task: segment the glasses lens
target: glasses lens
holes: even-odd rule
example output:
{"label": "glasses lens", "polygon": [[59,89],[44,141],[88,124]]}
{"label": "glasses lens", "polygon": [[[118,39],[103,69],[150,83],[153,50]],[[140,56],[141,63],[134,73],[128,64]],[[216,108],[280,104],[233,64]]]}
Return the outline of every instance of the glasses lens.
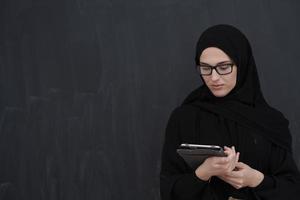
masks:
{"label": "glasses lens", "polygon": [[199,66],[199,70],[201,75],[207,75],[211,74],[211,72],[212,68],[208,66]]}
{"label": "glasses lens", "polygon": [[216,67],[216,69],[218,73],[224,75],[222,74],[227,74],[231,73],[232,69],[232,64],[223,64],[225,65],[220,65]]}

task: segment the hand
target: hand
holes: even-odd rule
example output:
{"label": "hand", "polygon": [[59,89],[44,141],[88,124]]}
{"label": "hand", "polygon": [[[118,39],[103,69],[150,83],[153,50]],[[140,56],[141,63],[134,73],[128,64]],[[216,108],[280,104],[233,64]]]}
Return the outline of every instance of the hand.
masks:
{"label": "hand", "polygon": [[235,167],[238,161],[239,161],[239,157],[240,153],[235,151],[235,147],[233,146],[230,148],[226,146],[224,148],[224,153],[230,158],[230,162],[229,171],[230,172],[235,169]]}
{"label": "hand", "polygon": [[233,186],[234,188],[239,189],[245,187],[255,187],[259,185],[262,181],[264,178],[264,174],[263,174],[257,170],[256,170],[245,164],[241,162],[238,162],[235,169],[229,173],[222,175],[219,176],[219,178]]}
{"label": "hand", "polygon": [[196,176],[202,180],[206,181],[210,179],[213,175],[214,176],[224,175],[231,172],[235,167],[239,157],[239,153],[236,153],[235,148],[224,147],[224,151],[227,156],[228,157],[210,157],[205,160],[196,170],[195,172]]}

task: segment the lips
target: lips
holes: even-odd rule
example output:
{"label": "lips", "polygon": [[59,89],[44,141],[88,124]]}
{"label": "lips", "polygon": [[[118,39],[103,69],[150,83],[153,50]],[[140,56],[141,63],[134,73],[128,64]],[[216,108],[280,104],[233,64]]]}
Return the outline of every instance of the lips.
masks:
{"label": "lips", "polygon": [[222,88],[223,84],[219,84],[215,85],[210,85],[213,87],[211,88],[218,89]]}

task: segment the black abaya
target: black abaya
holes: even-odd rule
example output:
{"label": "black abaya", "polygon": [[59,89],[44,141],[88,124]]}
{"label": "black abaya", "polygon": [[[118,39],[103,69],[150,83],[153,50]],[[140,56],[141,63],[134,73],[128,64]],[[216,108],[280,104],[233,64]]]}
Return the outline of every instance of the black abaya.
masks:
{"label": "black abaya", "polygon": [[[207,111],[204,111],[196,107],[184,105],[174,110],[170,118],[167,126],[164,146],[163,151],[161,175],[161,194],[162,200],[193,200],[206,199],[210,200],[217,199],[227,200],[229,196],[241,199],[270,199],[274,200],[278,199],[290,199],[295,200],[299,198],[300,180],[300,175],[291,153],[261,136],[259,131],[250,129],[233,121]],[[245,163],[263,173],[265,177],[262,183],[255,188],[250,188],[236,189],[214,176],[210,182],[203,181],[196,177],[193,169],[189,168],[181,157],[176,153],[176,148],[182,143],[205,144],[217,144],[221,146],[230,146],[234,145],[240,153],[240,161]]]}
{"label": "black abaya", "polygon": [[[167,200],[226,199],[230,196],[240,199],[270,199],[274,200],[285,199],[298,199],[300,195],[300,174],[293,159],[291,148],[291,136],[288,129],[288,122],[281,113],[268,105],[261,92],[252,51],[249,43],[245,36],[237,29],[228,25],[217,25],[206,30],[201,36],[197,44],[196,55],[196,64],[202,52],[206,47],[218,47],[228,54],[238,67],[237,83],[234,89],[225,97],[214,97],[207,87],[203,85],[191,93],[180,106],[173,111],[167,125],[162,157],[162,161],[160,179],[162,200]],[[194,169],[189,168],[182,158],[175,151],[181,143],[208,144],[223,146],[234,146],[240,153],[240,161],[263,173],[264,177],[263,181],[255,188],[246,187],[241,189],[236,189],[217,177],[213,177],[208,181],[203,181],[195,175]]]}

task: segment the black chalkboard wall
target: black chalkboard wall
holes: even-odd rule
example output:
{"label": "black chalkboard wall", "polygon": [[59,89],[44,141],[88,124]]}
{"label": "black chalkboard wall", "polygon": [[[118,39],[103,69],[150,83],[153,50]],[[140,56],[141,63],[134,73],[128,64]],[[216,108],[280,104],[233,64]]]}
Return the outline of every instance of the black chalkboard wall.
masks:
{"label": "black chalkboard wall", "polygon": [[300,69],[299,65],[300,51],[299,1],[263,0],[242,1],[177,0],[0,0],[0,166],[0,199],[41,200],[107,200],[128,199],[159,200],[159,184],[160,156],[166,123],[171,112],[189,92],[201,84],[194,68],[194,47],[200,33],[209,26],[221,23],[228,23],[239,27],[248,37],[252,45],[258,68],[263,91],[270,104],[282,111],[289,120],[294,141],[293,148],[298,166],[300,166]]}

